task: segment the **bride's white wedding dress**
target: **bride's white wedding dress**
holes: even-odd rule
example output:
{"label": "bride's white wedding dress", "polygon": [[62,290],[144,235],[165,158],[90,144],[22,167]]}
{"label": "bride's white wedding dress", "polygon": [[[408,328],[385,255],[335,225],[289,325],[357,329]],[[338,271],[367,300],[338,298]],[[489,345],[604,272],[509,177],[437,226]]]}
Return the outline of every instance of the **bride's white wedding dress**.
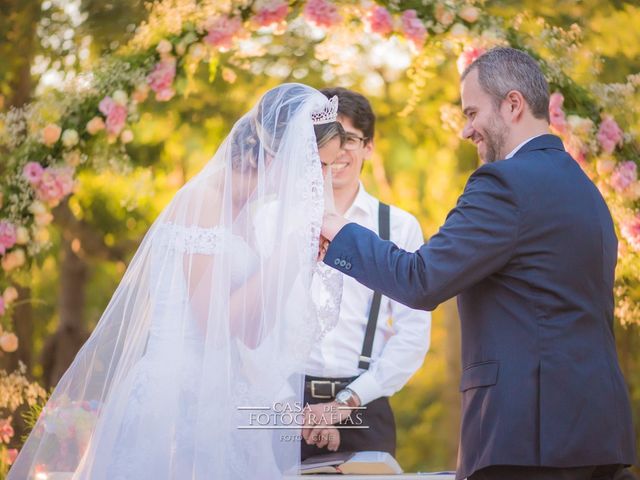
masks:
{"label": "bride's white wedding dress", "polygon": [[[145,353],[105,407],[115,413],[103,415],[107,422],[121,412],[121,425],[105,425],[96,432],[106,437],[106,443],[112,445],[112,455],[106,455],[100,438],[94,439],[96,452],[102,452],[105,466],[95,462],[89,473],[81,473],[77,478],[123,480],[158,479],[187,479],[193,477],[196,451],[196,422],[198,409],[210,409],[208,417],[212,420],[209,442],[200,445],[200,455],[206,455],[223,446],[214,444],[216,439],[215,409],[225,410],[215,404],[215,398],[207,405],[198,405],[199,387],[203,365],[204,334],[189,311],[189,305],[179,301],[185,298],[185,284],[178,281],[168,283],[165,278],[178,279],[183,268],[183,253],[211,256],[232,250],[231,275],[233,289],[239,287],[253,273],[258,264],[256,253],[239,237],[222,228],[187,227],[165,223],[160,226],[151,246],[151,323]],[[168,412],[175,412],[176,421],[169,424],[164,421]],[[235,466],[237,476],[242,472],[241,464]],[[244,355],[251,354],[247,349],[241,349]],[[176,339],[184,339],[178,345]],[[241,354],[239,349],[233,354]]]}
{"label": "bride's white wedding dress", "polygon": [[[283,431],[284,422],[274,405],[288,406],[290,413],[302,404],[305,362],[312,343],[337,322],[342,278],[336,271],[318,266],[316,261],[324,201],[324,187],[313,122],[334,118],[338,107],[316,90],[299,84],[286,84],[267,92],[253,109],[236,123],[212,160],[176,194],[147,233],[92,334],[61,379],[9,473],[8,480],[49,478],[50,472],[63,472],[75,480],[143,480],[278,479],[299,461],[299,430]],[[268,424],[254,422],[256,412],[270,415]]]}
{"label": "bride's white wedding dress", "polygon": [[[286,384],[275,397],[271,394],[259,395],[254,386],[267,383],[268,371],[260,370],[260,365],[277,364],[277,359],[266,357],[274,353],[269,344],[250,348],[239,337],[229,344],[230,351],[220,356],[221,361],[229,355],[238,367],[228,387],[236,403],[232,405],[219,405],[216,396],[209,396],[204,403],[199,402],[202,380],[208,377],[203,371],[205,336],[188,304],[178,300],[186,298],[186,284],[178,280],[184,268],[184,255],[199,255],[201,259],[230,254],[230,274],[232,289],[242,287],[259,266],[260,255],[240,237],[223,228],[187,227],[166,223],[159,225],[151,246],[151,322],[148,341],[143,355],[105,405],[105,425],[98,425],[87,454],[101,453],[86,472],[81,468],[74,478],[80,480],[116,480],[212,478],[231,479],[249,478],[256,471],[253,462],[259,459],[266,478],[271,478],[269,472],[279,472],[284,469],[274,453],[277,443],[274,439],[282,430],[247,431],[237,427],[247,427],[248,412],[237,408],[250,406],[271,407],[274,400],[291,401],[296,396]],[[319,265],[314,277],[315,305],[336,313],[339,307],[341,279],[335,271]],[[265,250],[272,241],[273,233],[268,227],[268,208],[262,208],[256,218],[258,248]],[[173,423],[164,422],[167,412],[172,412]],[[119,425],[113,423],[116,418],[121,418]],[[299,435],[298,429],[293,427],[292,432]],[[325,324],[324,330],[334,326]],[[241,451],[248,453],[238,458]],[[220,398],[229,398],[225,392]],[[193,471],[198,464],[200,471]]]}
{"label": "bride's white wedding dress", "polygon": [[[109,461],[105,477],[113,480],[164,479],[191,479],[196,452],[196,412],[198,408],[211,409],[209,417],[212,421],[210,441],[201,445],[200,456],[209,454],[217,438],[215,409],[224,407],[213,404],[198,406],[198,389],[202,374],[204,335],[188,311],[188,306],[174,300],[186,298],[186,288],[183,282],[166,283],[163,278],[179,278],[178,272],[183,269],[183,256],[184,252],[210,256],[221,253],[221,249],[234,249],[230,273],[234,288],[241,285],[254,272],[257,265],[257,255],[241,238],[222,228],[183,227],[179,225],[165,224],[160,226],[151,248],[152,318],[145,354],[130,373],[130,377],[113,402],[125,405],[122,422],[114,444],[113,458]],[[176,411],[177,422],[169,424],[163,421],[168,411]],[[241,473],[242,464],[236,466],[236,475]],[[176,344],[176,339],[183,339],[182,345]],[[93,473],[86,478],[98,479]],[[114,409],[121,409],[121,405],[114,405]],[[180,318],[185,318],[184,323],[176,320]]]}

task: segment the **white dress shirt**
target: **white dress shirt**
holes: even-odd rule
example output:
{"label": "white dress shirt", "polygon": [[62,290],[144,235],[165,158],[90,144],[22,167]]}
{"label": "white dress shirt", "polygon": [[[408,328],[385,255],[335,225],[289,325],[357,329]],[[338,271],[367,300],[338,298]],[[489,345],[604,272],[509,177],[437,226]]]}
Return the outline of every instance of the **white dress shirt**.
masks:
{"label": "white dress shirt", "polygon": [[[314,346],[307,364],[306,373],[313,376],[332,378],[360,376],[349,385],[364,405],[382,396],[389,396],[401,389],[413,374],[419,369],[428,350],[430,341],[431,317],[430,312],[414,310],[383,296],[375,334],[369,370],[358,369],[371,304],[374,292],[350,277],[345,276],[339,322],[323,339]],[[413,253],[425,242],[417,218],[396,207],[390,206],[390,240],[403,249]],[[344,216],[348,219],[378,233],[378,200],[366,192],[361,183],[358,193],[352,205]]]}

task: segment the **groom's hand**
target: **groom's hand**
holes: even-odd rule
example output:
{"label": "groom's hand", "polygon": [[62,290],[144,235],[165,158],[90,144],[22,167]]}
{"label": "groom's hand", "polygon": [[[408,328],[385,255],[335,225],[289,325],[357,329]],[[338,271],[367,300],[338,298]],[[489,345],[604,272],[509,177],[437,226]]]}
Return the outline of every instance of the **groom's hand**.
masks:
{"label": "groom's hand", "polygon": [[350,223],[348,220],[341,216],[336,213],[326,212],[323,218],[323,223],[321,232],[322,236],[329,241],[332,241],[337,234],[346,224]]}
{"label": "groom's hand", "polygon": [[318,263],[323,261],[328,249],[330,241],[321,235],[319,243],[319,250],[317,259]]}

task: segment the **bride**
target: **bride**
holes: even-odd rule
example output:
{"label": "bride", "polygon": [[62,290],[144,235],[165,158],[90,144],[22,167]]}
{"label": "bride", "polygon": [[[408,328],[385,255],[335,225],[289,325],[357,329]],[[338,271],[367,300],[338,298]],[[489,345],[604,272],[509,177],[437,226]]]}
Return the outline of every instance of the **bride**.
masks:
{"label": "bride", "polygon": [[148,231],[95,330],[55,389],[9,474],[9,480],[68,478],[80,480],[155,480],[280,478],[299,463],[299,431],[304,379],[301,369],[311,344],[336,323],[341,292],[340,276],[316,264],[325,192],[332,185],[324,185],[320,163],[330,163],[339,153],[344,132],[336,121],[337,97],[329,101],[315,89],[299,84],[285,84],[267,92],[250,112],[240,119],[204,169],[181,189]]}

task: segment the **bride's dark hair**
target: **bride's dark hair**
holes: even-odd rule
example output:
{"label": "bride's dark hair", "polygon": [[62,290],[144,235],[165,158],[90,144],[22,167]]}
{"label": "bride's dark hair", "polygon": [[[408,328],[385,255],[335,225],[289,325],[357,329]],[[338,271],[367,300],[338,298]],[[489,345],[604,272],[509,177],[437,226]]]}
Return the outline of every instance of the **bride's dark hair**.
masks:
{"label": "bride's dark hair", "polygon": [[[243,118],[236,125],[232,134],[230,147],[234,153],[237,152],[232,158],[232,165],[234,169],[240,169],[243,171],[247,168],[257,168],[258,160],[261,150],[264,146],[261,141],[253,118]],[[321,148],[339,135],[341,146],[345,141],[345,131],[339,122],[331,122],[326,124],[314,125],[314,131],[318,148]],[[272,149],[265,149],[269,151]]]}
{"label": "bride's dark hair", "polygon": [[317,144],[318,148],[322,148],[324,146],[330,141],[337,136],[339,136],[341,145],[342,146],[345,140],[345,132],[342,125],[338,122],[325,123],[327,124],[314,125],[314,130]]}

